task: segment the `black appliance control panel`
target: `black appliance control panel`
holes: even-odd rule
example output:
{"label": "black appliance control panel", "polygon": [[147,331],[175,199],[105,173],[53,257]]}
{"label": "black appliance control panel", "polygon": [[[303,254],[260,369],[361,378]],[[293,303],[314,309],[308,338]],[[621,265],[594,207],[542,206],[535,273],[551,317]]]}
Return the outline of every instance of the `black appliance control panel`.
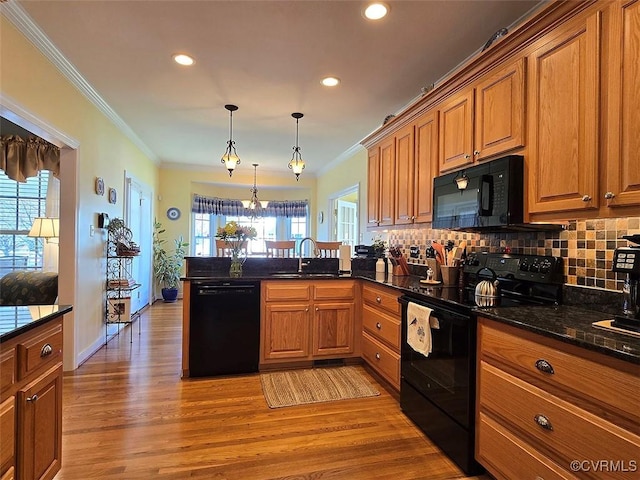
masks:
{"label": "black appliance control panel", "polygon": [[640,247],[622,247],[624,248],[619,248],[614,251],[613,266],[612,270],[615,272],[634,273],[640,273]]}
{"label": "black appliance control panel", "polygon": [[493,271],[497,277],[512,280],[523,280],[540,283],[562,283],[563,279],[562,257],[530,255],[504,254],[478,253],[472,253],[467,256],[464,268],[464,273],[477,274],[484,276],[490,276],[491,272],[487,269]]}

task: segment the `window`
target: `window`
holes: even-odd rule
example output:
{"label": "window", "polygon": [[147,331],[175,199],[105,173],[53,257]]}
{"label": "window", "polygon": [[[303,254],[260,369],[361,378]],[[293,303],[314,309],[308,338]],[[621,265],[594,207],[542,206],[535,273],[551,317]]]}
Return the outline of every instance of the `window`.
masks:
{"label": "window", "polygon": [[27,179],[26,183],[22,183],[9,179],[4,172],[0,172],[0,277],[9,271],[23,269],[41,269],[43,265],[43,239],[28,237],[27,235],[35,218],[41,216],[46,216],[46,199],[49,175],[49,171],[40,171],[38,175]]}
{"label": "window", "polygon": [[255,256],[266,256],[265,240],[288,239],[296,239],[298,246],[300,240],[307,235],[307,217],[288,218],[284,217],[259,217],[255,218],[240,216],[229,216],[193,213],[193,221],[194,229],[193,233],[192,252],[193,256],[215,256],[215,234],[218,227],[224,226],[226,222],[235,221],[241,225],[253,226],[257,231],[257,237],[248,243],[248,254]]}

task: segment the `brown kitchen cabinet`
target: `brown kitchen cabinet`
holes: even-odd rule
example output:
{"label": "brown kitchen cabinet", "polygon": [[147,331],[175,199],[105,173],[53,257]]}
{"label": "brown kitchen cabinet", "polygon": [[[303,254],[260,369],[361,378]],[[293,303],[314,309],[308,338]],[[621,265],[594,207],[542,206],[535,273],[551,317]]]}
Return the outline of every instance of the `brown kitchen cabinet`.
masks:
{"label": "brown kitchen cabinet", "polygon": [[640,89],[637,82],[640,74],[640,0],[626,1],[612,2],[607,13],[609,17],[609,38],[607,54],[608,68],[608,85],[603,94],[608,105],[608,124],[605,139],[608,143],[606,187],[601,197],[610,208],[640,205],[640,128]]}
{"label": "brown kitchen cabinet", "polygon": [[368,178],[367,194],[368,216],[368,226],[372,227],[393,225],[395,210],[394,206],[396,182],[395,179],[395,172],[396,150],[395,136],[392,135],[369,149]]}
{"label": "brown kitchen cabinet", "polygon": [[414,125],[412,124],[401,128],[395,135],[396,150],[395,167],[395,179],[396,183],[394,207],[394,224],[412,224],[415,218],[414,211],[414,172],[415,168],[414,163]]}
{"label": "brown kitchen cabinet", "polygon": [[540,44],[529,56],[529,76],[528,129],[529,141],[528,170],[529,212],[533,214],[576,210],[595,209],[599,207],[598,190],[599,101],[600,51],[600,12],[593,12],[588,17],[580,16],[560,26],[540,40]]}
{"label": "brown kitchen cabinet", "polygon": [[620,478],[620,472],[593,469],[576,473],[570,468],[573,460],[609,460],[629,467],[640,449],[639,423],[640,419],[637,400],[638,371],[632,363],[609,357],[481,317],[478,330],[476,459],[497,479],[530,478]]}
{"label": "brown kitchen cabinet", "polygon": [[398,301],[400,295],[398,291],[387,287],[364,283],[362,287],[362,300],[363,304],[362,313],[362,356],[365,361],[374,371],[388,382],[395,390],[399,391],[400,387],[401,310]]}
{"label": "brown kitchen cabinet", "polygon": [[473,152],[473,144],[474,96],[473,89],[466,89],[439,106],[440,119],[439,128],[439,169],[440,173],[466,166],[474,163]]}
{"label": "brown kitchen cabinet", "polygon": [[478,161],[524,146],[525,132],[525,74],[526,58],[520,58],[504,66],[498,67],[487,74],[472,88],[462,91],[440,106],[439,147],[439,169],[441,173],[472,164]]}
{"label": "brown kitchen cabinet", "polygon": [[54,478],[61,465],[62,437],[62,315],[0,344],[0,361],[2,369],[0,395],[0,427],[2,431],[0,462],[0,478],[5,479],[15,478],[23,480],[46,480]]}
{"label": "brown kitchen cabinet", "polygon": [[304,280],[278,280],[262,282],[263,300],[261,355],[261,364],[304,361],[326,358],[344,358],[358,356],[360,343],[356,341],[356,285],[355,280],[344,279],[342,280],[324,280],[316,282]]}

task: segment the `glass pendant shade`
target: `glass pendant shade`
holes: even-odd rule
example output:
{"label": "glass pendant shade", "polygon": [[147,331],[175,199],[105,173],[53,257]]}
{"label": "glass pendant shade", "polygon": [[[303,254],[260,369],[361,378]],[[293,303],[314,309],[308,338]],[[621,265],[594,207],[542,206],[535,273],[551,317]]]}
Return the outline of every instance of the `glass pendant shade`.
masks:
{"label": "glass pendant shade", "polygon": [[227,147],[224,153],[221,158],[221,162],[229,172],[229,176],[231,177],[236,166],[240,164],[240,159],[237,154],[234,141],[232,136],[233,120],[232,118],[233,112],[238,110],[238,107],[235,105],[228,104],[224,107],[230,112],[229,131],[229,139],[227,142]]}
{"label": "glass pendant shade", "polygon": [[299,136],[299,119],[305,116],[301,113],[296,112],[291,114],[292,117],[296,119],[296,142],[293,148],[293,153],[292,158],[288,164],[288,168],[292,170],[296,177],[296,181],[298,181],[301,174],[305,167],[305,163],[301,156],[300,149],[298,142]]}
{"label": "glass pendant shade", "polygon": [[268,201],[264,201],[258,200],[257,193],[257,185],[256,181],[257,169],[258,164],[253,163],[254,169],[254,184],[250,191],[251,191],[252,195],[250,200],[242,200],[242,204],[244,208],[252,210],[253,217],[255,215],[255,211],[267,207],[269,203]]}

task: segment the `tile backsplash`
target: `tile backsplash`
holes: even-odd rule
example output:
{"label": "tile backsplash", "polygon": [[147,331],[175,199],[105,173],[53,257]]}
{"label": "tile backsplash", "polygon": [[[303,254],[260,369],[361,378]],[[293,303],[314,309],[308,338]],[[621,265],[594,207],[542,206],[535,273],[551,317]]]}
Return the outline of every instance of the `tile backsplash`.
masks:
{"label": "tile backsplash", "polygon": [[[566,230],[547,232],[491,233],[473,233],[411,227],[394,229],[379,235],[384,239],[388,239],[390,245],[399,246],[410,263],[426,264],[425,251],[432,239],[442,243],[451,240],[457,243],[462,240],[467,240],[467,251],[481,252],[485,251],[494,253],[505,252],[527,254],[559,256],[563,258],[565,284],[621,290],[623,277],[611,271],[614,248],[630,245],[621,236],[631,234],[640,234],[640,217],[627,217],[625,218],[581,220],[570,221]],[[411,245],[419,247],[419,256],[416,260],[408,257]]]}

